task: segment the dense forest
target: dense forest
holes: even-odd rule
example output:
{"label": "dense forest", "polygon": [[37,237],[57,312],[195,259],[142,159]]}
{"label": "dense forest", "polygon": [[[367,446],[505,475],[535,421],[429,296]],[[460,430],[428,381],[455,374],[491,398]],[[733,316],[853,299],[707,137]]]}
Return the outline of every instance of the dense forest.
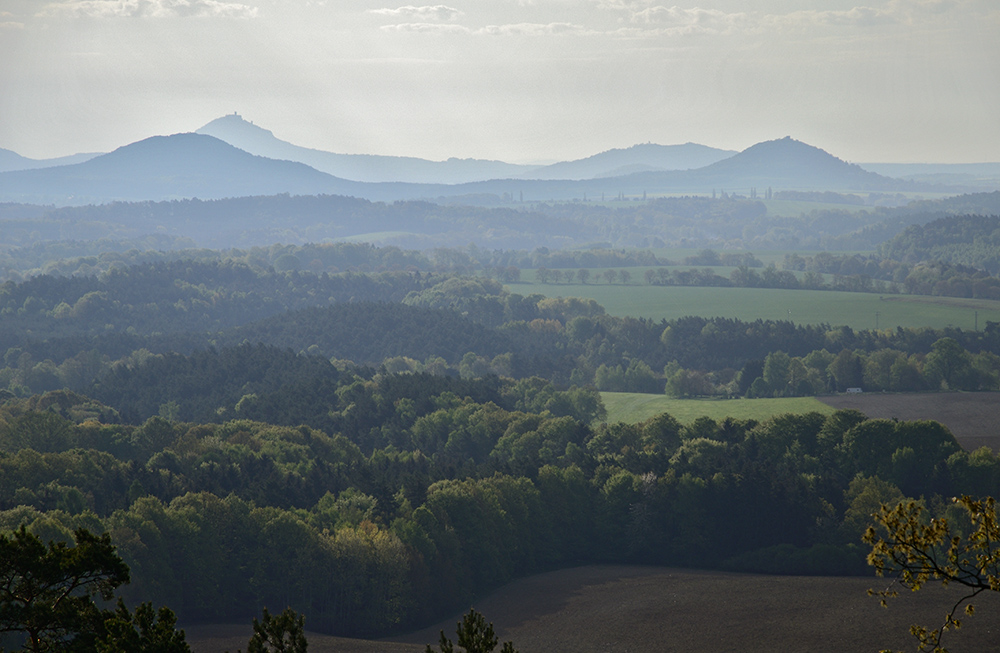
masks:
{"label": "dense forest", "polygon": [[415,271],[334,274],[254,268],[242,263],[178,261],[114,269],[98,277],[38,276],[24,282],[0,284],[0,386],[18,396],[60,389],[89,392],[93,384],[149,359],[256,342],[354,364],[384,367],[387,372],[424,372],[470,379],[493,375],[516,379],[541,377],[562,386],[593,386],[600,390],[667,392],[675,395],[774,396],[813,395],[859,386],[873,390],[994,389],[1000,386],[1000,330],[991,322],[981,331],[931,328],[860,331],[828,325],[796,325],[791,322],[690,317],[658,321],[610,316],[594,300],[513,294],[494,279]]}
{"label": "dense forest", "polygon": [[997,234],[1000,229],[1000,214],[987,215],[966,215],[941,218],[925,224],[913,225],[879,248],[879,253],[884,257],[910,263],[926,261],[939,261],[976,268],[995,275],[1000,271],[1000,241]]}
{"label": "dense forest", "polygon": [[[862,208],[850,197],[847,203],[821,204],[807,200],[802,214],[792,217],[769,213],[765,202],[731,193],[713,197],[669,197],[638,201],[588,201],[519,203],[511,199],[508,204],[491,208],[425,201],[376,202],[340,196],[273,196],[204,201],[137,202],[63,208],[0,204],[0,222],[4,229],[3,248],[18,248],[10,259],[0,258],[0,268],[30,265],[32,247],[41,241],[77,243],[78,256],[95,256],[102,252],[129,251],[122,245],[87,251],[80,243],[86,241],[141,243],[151,238],[172,249],[196,246],[223,249],[265,247],[277,242],[296,245],[350,239],[378,240],[381,244],[426,250],[442,247],[465,248],[470,242],[485,250],[575,249],[598,245],[609,249],[671,247],[759,250],[767,249],[848,250],[874,249],[912,225],[960,214],[1000,215],[1000,192],[971,194],[939,200],[911,201],[871,194]],[[889,198],[893,206],[880,205]]]}
{"label": "dense forest", "polygon": [[[684,427],[667,414],[637,425],[593,423],[600,404],[587,392],[562,393],[540,379],[515,382],[335,368],[326,359],[294,356],[272,348],[247,347],[146,362],[123,374],[118,388],[160,378],[147,392],[107,393],[112,405],[64,391],[5,401],[0,409],[0,529],[26,524],[43,538],[65,538],[78,526],[109,533],[133,574],[125,597],[170,605],[186,621],[244,619],[263,606],[288,605],[306,615],[311,629],[351,635],[382,634],[430,620],[523,573],[588,562],[637,562],[785,573],[837,574],[865,572],[864,552],[857,542],[873,507],[902,495],[932,497],[1000,491],[1000,461],[990,451],[963,452],[948,431],[936,423],[871,420],[854,411],[777,417],[764,422],[700,419]],[[255,378],[226,419],[187,421],[178,417],[202,414],[216,403],[231,402],[249,378]],[[174,398],[146,419],[159,389]],[[198,392],[225,378],[228,384],[207,401]],[[297,378],[294,388],[283,387],[288,374]]]}
{"label": "dense forest", "polygon": [[[342,214],[402,221],[416,209],[444,230],[449,220],[526,222],[545,214],[581,229],[606,223],[597,247],[576,250],[449,248],[420,251],[353,243],[275,245],[218,251],[198,249],[176,233],[82,240],[69,228],[120,214],[151,225],[166,215],[197,222],[206,203],[188,202],[63,209],[2,208],[5,221],[58,225],[64,238],[34,244],[17,228],[3,253],[7,278],[0,292],[0,532],[24,525],[44,539],[69,540],[77,527],[108,534],[133,574],[125,598],[168,605],[187,623],[246,620],[264,607],[290,607],[306,616],[310,629],[346,635],[381,635],[427,623],[519,575],[586,563],[631,562],[773,573],[866,574],[861,535],[879,504],[918,496],[934,514],[953,514],[943,497],[1000,493],[1000,460],[988,448],[966,453],[940,423],[868,419],[858,411],[778,416],[764,421],[702,418],[683,425],[666,413],[639,424],[607,423],[599,391],[759,397],[821,394],[856,387],[889,391],[997,389],[1000,385],[1000,324],[975,331],[923,328],[859,331],[837,325],[692,317],[655,320],[611,316],[594,300],[513,293],[502,283],[517,281],[525,268],[547,283],[720,285],[950,294],[989,297],[1000,284],[974,261],[825,253],[788,255],[779,271],[748,252],[704,249],[675,262],[650,249],[619,249],[615,224],[631,237],[674,212],[677,235],[743,222],[748,234],[768,220],[759,200],[674,198],[618,207],[576,204],[467,211],[428,203],[389,205],[325,198],[251,198],[222,208],[265,222],[290,201],[308,215]],[[932,242],[949,223],[984,234],[991,219],[971,217],[968,202],[882,210],[903,243]],[[921,231],[903,229],[954,209],[963,211]],[[861,233],[857,214],[845,214],[842,234]]]}

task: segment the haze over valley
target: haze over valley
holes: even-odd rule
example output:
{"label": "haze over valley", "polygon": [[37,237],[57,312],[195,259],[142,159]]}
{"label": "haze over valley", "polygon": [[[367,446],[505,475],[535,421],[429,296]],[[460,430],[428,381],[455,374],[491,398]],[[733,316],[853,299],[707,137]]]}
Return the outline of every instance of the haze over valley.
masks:
{"label": "haze over valley", "polygon": [[673,7],[644,0],[494,2],[415,6],[340,0],[0,0],[0,649],[155,652],[432,650],[503,651],[817,650],[989,648],[1000,594],[996,502],[1000,488],[1000,100],[1000,7],[992,0],[805,0],[801,2],[713,0]]}

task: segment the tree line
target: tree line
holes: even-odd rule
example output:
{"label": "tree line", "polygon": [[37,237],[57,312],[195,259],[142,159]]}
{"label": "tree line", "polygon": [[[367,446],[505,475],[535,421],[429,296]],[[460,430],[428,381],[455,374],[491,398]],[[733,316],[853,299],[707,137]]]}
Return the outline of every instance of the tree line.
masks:
{"label": "tree line", "polygon": [[[566,565],[596,562],[634,562],[773,572],[862,574],[866,566],[859,541],[874,502],[905,495],[932,497],[1000,491],[1000,461],[987,449],[964,453],[947,430],[935,423],[871,420],[854,411],[748,420],[702,418],[684,426],[666,414],[636,425],[602,423],[596,395],[565,393],[542,381],[466,380],[345,368],[310,378],[285,395],[238,396],[239,377],[225,401],[243,405],[202,420],[198,394],[169,394],[177,380],[222,379],[213,368],[236,374],[232,357],[244,356],[246,368],[258,367],[266,351],[245,347],[179,365],[148,358],[120,387],[150,385],[149,394],[172,398],[153,417],[130,413],[130,397],[98,399],[62,391],[28,398],[7,398],[0,409],[0,531],[24,525],[44,539],[70,541],[75,527],[109,535],[132,572],[133,582],[122,594],[128,601],[170,605],[184,621],[246,619],[264,606],[289,605],[320,631],[354,635],[382,634],[430,620],[519,575]],[[311,402],[322,395],[331,398],[317,408]]]}
{"label": "tree line", "polygon": [[[917,328],[873,331],[776,321],[689,317],[660,321],[610,316],[594,300],[513,294],[495,280],[414,272],[320,275],[295,272],[258,274],[245,266],[179,263],[129,269],[100,279],[40,277],[24,283],[0,285],[0,387],[19,397],[59,389],[89,392],[94,382],[109,384],[115,375],[149,359],[253,343],[290,348],[292,355],[320,356],[349,364],[384,366],[387,372],[417,372],[471,379],[491,375],[516,379],[545,378],[563,388],[593,386],[601,390],[660,392],[669,386],[674,394],[779,395],[815,394],[852,387],[893,390],[997,388],[997,356],[1000,352],[1000,330],[991,322],[981,331]],[[959,372],[941,373],[935,360],[945,343],[953,343]]]}

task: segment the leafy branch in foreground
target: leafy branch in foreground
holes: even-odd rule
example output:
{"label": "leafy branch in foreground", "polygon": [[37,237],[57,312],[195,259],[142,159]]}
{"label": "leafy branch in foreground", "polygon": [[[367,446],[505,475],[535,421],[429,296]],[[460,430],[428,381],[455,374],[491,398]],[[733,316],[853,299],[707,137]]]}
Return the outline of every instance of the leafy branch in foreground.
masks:
{"label": "leafy branch in foreground", "polygon": [[[880,576],[891,575],[896,583],[913,591],[920,590],[929,580],[940,580],[942,584],[957,583],[969,589],[952,605],[941,626],[934,629],[914,624],[909,630],[919,641],[919,651],[931,650],[935,653],[948,653],[941,643],[945,631],[961,629],[960,611],[971,617],[976,611],[971,601],[983,591],[1000,591],[1000,534],[994,497],[977,500],[965,495],[952,501],[967,513],[972,526],[965,538],[953,532],[946,518],[923,520],[924,508],[914,500],[902,502],[892,508],[883,505],[875,518],[879,529],[869,527],[862,540],[873,547],[867,559]],[[899,595],[890,587],[881,591],[869,590],[869,594],[879,596],[884,607],[887,599]]]}

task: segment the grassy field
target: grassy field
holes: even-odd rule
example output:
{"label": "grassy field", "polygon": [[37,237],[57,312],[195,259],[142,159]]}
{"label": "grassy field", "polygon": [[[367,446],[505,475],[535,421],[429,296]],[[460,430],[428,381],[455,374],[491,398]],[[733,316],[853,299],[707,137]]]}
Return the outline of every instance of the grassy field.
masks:
{"label": "grassy field", "polygon": [[638,423],[665,412],[670,414],[683,424],[689,424],[699,417],[706,416],[718,421],[730,416],[735,418],[763,420],[777,414],[817,412],[828,415],[839,409],[857,409],[871,418],[938,421],[948,427],[965,450],[971,451],[984,446],[1000,453],[1000,431],[995,425],[1000,423],[1000,392],[962,393],[958,392],[901,394],[885,393],[840,394],[821,397],[742,399],[673,399],[664,395],[602,392],[601,396],[608,412],[607,422]]}
{"label": "grassy field", "polygon": [[[817,251],[796,249],[782,250],[739,249],[733,250],[722,250],[714,248],[720,254],[749,252],[766,265],[774,264],[780,269],[786,255],[797,254],[806,257],[816,256]],[[704,248],[657,248],[652,251],[659,257],[680,263],[687,257],[699,254]],[[871,250],[853,250],[851,251],[836,251],[833,255],[852,254],[869,255],[875,253]],[[681,266],[689,269],[692,266]],[[762,271],[758,267],[757,272]]]}
{"label": "grassy field", "polygon": [[[959,594],[960,588],[930,584],[918,593],[903,592],[884,609],[876,598],[867,596],[867,588],[884,586],[886,581],[874,578],[825,578],[755,575],[650,567],[602,565],[566,569],[520,579],[473,603],[493,625],[501,642],[510,640],[521,653],[563,652],[596,653],[730,652],[753,653],[793,652],[838,653],[915,648],[909,630],[910,623],[937,624]],[[435,643],[442,628],[453,639],[458,613],[425,629],[387,641],[353,640],[310,634],[309,650],[314,653],[420,653],[426,644]],[[963,629],[944,640],[954,651],[984,651],[996,649],[996,617],[1000,602],[998,592],[987,592],[976,601],[977,615],[963,620]],[[186,629],[194,653],[215,653],[245,647],[250,627],[199,626]]]}
{"label": "grassy field", "polygon": [[1000,322],[1000,301],[963,299],[959,298],[824,291],[736,288],[652,286],[636,281],[629,285],[597,283],[579,284],[550,284],[528,283],[508,284],[511,291],[525,295],[535,293],[553,297],[575,296],[595,299],[612,315],[649,318],[654,320],[679,318],[684,316],[723,317],[752,321],[757,319],[788,320],[801,324],[847,325],[855,329],[910,327],[945,327],[974,328],[978,311],[978,327],[983,328],[988,320]]}
{"label": "grassy field", "polygon": [[601,396],[608,412],[607,422],[612,423],[618,422],[635,423],[640,422],[665,412],[670,414],[684,425],[690,423],[699,417],[706,416],[718,421],[729,416],[742,419],[752,418],[761,421],[777,414],[817,412],[830,415],[836,409],[812,397],[788,398],[734,399],[730,400],[716,399],[675,399],[662,395],[634,393],[602,392]]}
{"label": "grassy field", "polygon": [[[715,249],[720,254],[738,253],[750,252],[766,265],[773,263],[780,268],[786,254],[798,254],[804,256],[813,256],[816,252],[812,251],[794,250],[745,250],[741,249],[724,251]],[[670,247],[668,248],[653,248],[653,252],[658,258],[673,261],[679,264],[684,268],[692,267],[681,263],[686,257],[698,255],[704,248],[688,248]],[[722,271],[716,272],[721,275]],[[529,272],[529,269],[522,272]]]}
{"label": "grassy field", "polygon": [[[795,218],[812,213],[814,211],[845,211],[851,213],[865,212],[874,216],[876,207],[851,204],[772,199],[773,200],[761,200],[767,208],[767,217],[788,217]],[[873,217],[872,222],[878,221],[879,217]]]}

